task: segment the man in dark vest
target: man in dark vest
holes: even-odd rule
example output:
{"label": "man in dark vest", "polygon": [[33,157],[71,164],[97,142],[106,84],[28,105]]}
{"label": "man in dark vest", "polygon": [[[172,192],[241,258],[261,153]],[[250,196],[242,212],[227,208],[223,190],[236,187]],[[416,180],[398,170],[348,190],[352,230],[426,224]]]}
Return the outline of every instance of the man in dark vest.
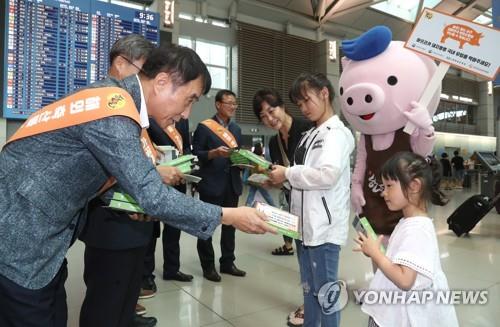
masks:
{"label": "man in dark vest", "polygon": [[[180,248],[179,243],[181,234],[180,230],[167,224],[164,224],[162,235],[163,255],[163,279],[168,280],[174,280],[184,282],[188,282],[192,280],[194,276],[180,272]],[[170,126],[164,131],[154,120],[150,120],[150,126],[148,129],[148,133],[155,144],[161,146],[174,146],[180,154],[191,154],[191,145],[189,133],[189,121],[186,119],[182,119],[174,125]],[[156,240],[160,235],[160,223],[155,221],[153,234],[145,257],[141,289],[139,299],[151,298],[156,294],[157,288],[154,278]],[[186,183],[181,183],[174,188],[185,195],[186,192]]]}

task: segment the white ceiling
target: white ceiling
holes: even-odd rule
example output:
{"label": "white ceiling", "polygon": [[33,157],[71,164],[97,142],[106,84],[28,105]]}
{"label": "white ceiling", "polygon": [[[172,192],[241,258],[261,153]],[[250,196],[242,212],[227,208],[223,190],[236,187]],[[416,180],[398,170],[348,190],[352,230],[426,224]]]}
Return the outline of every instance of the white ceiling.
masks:
{"label": "white ceiling", "polygon": [[[320,28],[327,33],[342,38],[349,38],[354,37],[374,26],[382,24],[390,27],[393,32],[393,40],[406,40],[412,28],[412,22],[408,22],[368,7],[383,0],[236,0],[238,12],[263,19],[284,24],[289,23],[313,29]],[[492,6],[492,0],[443,0],[434,8],[440,11],[472,20],[479,16]],[[211,6],[222,8],[228,8],[234,0],[208,0]],[[316,12],[313,11],[313,4],[316,8]]]}
{"label": "white ceiling", "polygon": [[[357,15],[360,11],[364,11],[371,6],[384,0],[258,0],[257,2],[267,3],[277,7],[285,8],[288,10],[296,12],[319,19],[323,22],[327,20],[335,22],[336,18],[347,15]],[[492,0],[444,0],[437,4],[435,9],[446,13],[459,16],[468,19],[474,19],[483,13],[492,6]],[[318,8],[317,13],[313,13],[313,4]],[[318,10],[320,8],[324,8],[324,11]],[[375,10],[368,9],[370,12]]]}

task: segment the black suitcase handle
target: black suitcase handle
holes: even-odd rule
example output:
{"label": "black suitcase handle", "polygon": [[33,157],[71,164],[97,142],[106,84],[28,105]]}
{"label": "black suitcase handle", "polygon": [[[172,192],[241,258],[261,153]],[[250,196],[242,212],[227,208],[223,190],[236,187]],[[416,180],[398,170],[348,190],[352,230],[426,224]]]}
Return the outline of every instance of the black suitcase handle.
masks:
{"label": "black suitcase handle", "polygon": [[500,192],[497,194],[496,194],[494,198],[490,200],[489,201],[490,208],[493,208],[498,201],[499,199],[500,201]]}

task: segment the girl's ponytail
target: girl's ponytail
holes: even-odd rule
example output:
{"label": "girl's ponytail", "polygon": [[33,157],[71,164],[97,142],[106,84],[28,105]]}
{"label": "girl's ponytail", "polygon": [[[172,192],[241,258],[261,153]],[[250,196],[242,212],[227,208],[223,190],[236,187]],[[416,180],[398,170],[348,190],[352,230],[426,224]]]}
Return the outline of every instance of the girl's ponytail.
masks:
{"label": "girl's ponytail", "polygon": [[385,179],[396,180],[400,182],[403,194],[408,200],[408,191],[411,181],[416,178],[422,182],[421,199],[425,201],[429,201],[434,204],[442,206],[448,203],[447,197],[440,191],[441,171],[441,166],[434,156],[425,158],[417,154],[410,152],[398,152],[385,163],[381,169],[381,177]]}

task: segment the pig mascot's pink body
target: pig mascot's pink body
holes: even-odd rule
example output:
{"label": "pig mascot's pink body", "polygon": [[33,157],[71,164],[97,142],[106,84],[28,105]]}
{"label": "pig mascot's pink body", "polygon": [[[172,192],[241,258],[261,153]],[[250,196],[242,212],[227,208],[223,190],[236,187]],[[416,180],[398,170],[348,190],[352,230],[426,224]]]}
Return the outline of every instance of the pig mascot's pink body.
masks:
{"label": "pig mascot's pink body", "polygon": [[[437,110],[441,89],[436,92],[428,107],[421,106],[418,102],[425,88],[436,69],[435,63],[430,59],[403,47],[403,42],[391,41],[392,35],[389,29],[383,26],[377,26],[355,39],[342,42],[343,48],[346,57],[342,58],[343,71],[339,80],[342,113],[353,128],[361,133],[357,149],[356,162],[352,180],[351,202],[356,213],[364,215],[378,234],[390,235],[396,224],[402,216],[402,212],[390,212],[381,196],[383,187],[379,174],[380,167],[394,154],[400,151],[411,151],[426,157],[432,152],[435,139],[431,116]],[[403,129],[409,120],[417,127],[411,135],[406,134]]]}

